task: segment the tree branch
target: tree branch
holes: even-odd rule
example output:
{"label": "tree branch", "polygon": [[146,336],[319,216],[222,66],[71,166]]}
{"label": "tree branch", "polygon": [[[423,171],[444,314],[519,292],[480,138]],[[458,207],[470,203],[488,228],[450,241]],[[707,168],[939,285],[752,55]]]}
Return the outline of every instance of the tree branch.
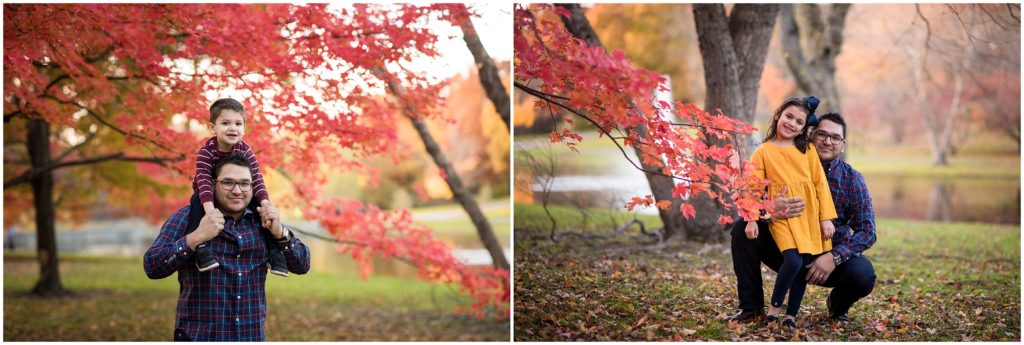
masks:
{"label": "tree branch", "polygon": [[[625,150],[609,131],[600,126],[597,122],[586,115],[581,113],[575,109],[546,97],[546,94],[535,90],[520,83],[516,82],[515,87],[527,93],[539,98],[547,103],[556,105],[591,123],[614,143],[619,150],[628,162],[638,170],[643,172],[666,177],[691,183],[711,184],[711,182],[699,182],[686,178],[668,174],[658,171],[653,171],[645,169],[640,166],[629,157]],[[736,190],[727,186],[726,189]],[[677,124],[680,125],[688,125],[686,124]]]}
{"label": "tree branch", "polygon": [[51,161],[57,162],[62,162],[67,156],[76,151],[80,149],[85,145],[93,140],[96,136],[96,132],[90,132],[86,139],[79,143],[71,147],[65,151],[56,158]]}
{"label": "tree branch", "polygon": [[148,162],[162,165],[167,162],[173,162],[183,160],[186,156],[174,157],[145,157],[127,156],[122,152],[70,161],[59,162],[55,161],[45,166],[29,170],[13,178],[4,182],[3,188],[6,189],[19,184],[31,181],[36,175],[60,168],[81,165],[93,164],[108,161],[115,160],[131,162]]}
{"label": "tree branch", "polygon": [[106,120],[96,112],[90,108],[73,101],[63,100],[52,95],[44,94],[43,98],[50,99],[62,104],[72,105],[86,111],[88,115],[89,115],[105,126],[125,136],[136,138],[150,143],[160,148],[173,153],[174,151],[162,144],[153,140],[134,133],[130,133],[114,125]]}
{"label": "tree branch", "polygon": [[[326,236],[303,230],[293,225],[281,223],[289,229],[299,233],[305,235],[321,240],[331,242],[344,244],[349,245],[362,247],[366,247],[367,245],[359,242],[344,240],[340,240],[336,238]],[[394,255],[392,257],[415,267],[418,267],[415,262],[410,259],[406,257]]]}

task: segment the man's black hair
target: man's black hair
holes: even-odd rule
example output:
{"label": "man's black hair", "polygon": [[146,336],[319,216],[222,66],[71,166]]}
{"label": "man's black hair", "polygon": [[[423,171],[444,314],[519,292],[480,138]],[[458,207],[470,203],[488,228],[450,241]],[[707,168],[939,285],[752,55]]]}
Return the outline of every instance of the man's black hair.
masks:
{"label": "man's black hair", "polygon": [[210,123],[215,123],[217,119],[223,111],[228,110],[232,110],[237,112],[241,114],[244,121],[245,118],[245,111],[243,105],[239,101],[229,98],[224,98],[216,101],[211,105],[210,110]]}
{"label": "man's black hair", "polygon": [[847,135],[847,126],[843,117],[838,113],[834,112],[830,112],[822,115],[818,118],[820,128],[820,121],[824,121],[826,120],[831,121],[837,124],[841,125],[843,132],[843,138],[845,139]]}
{"label": "man's black hair", "polygon": [[250,172],[252,167],[243,155],[239,153],[233,153],[221,159],[214,164],[212,171],[212,178],[215,182],[223,166],[229,164],[233,164],[241,166],[247,168]]}

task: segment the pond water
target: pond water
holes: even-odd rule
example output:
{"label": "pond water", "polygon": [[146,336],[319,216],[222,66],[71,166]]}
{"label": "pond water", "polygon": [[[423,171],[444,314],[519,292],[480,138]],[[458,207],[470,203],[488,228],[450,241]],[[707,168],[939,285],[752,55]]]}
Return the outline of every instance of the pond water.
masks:
{"label": "pond water", "polygon": [[[1020,224],[1021,187],[1019,179],[1009,178],[943,178],[914,176],[866,175],[865,179],[872,199],[876,217],[951,222],[976,222],[1010,224]],[[581,150],[580,154],[558,156],[555,176],[550,185],[550,203],[562,205],[622,209],[625,201],[633,197],[652,194],[643,173],[628,164],[617,149],[599,149]],[[530,175],[532,170],[517,161],[517,181],[533,181],[530,188],[538,197],[545,188],[539,180]],[[648,214],[657,214],[657,209],[647,208],[637,212]]]}

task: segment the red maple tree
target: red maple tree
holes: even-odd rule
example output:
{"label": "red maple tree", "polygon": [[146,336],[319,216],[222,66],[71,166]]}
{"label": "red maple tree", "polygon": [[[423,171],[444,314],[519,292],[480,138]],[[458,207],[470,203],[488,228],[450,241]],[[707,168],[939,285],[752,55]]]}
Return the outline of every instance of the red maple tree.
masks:
{"label": "red maple tree", "polygon": [[[25,138],[27,126],[42,121],[61,135],[45,135],[54,154],[28,165],[24,151],[5,145],[5,175],[5,202],[9,205],[29,206],[32,193],[25,185],[49,174],[58,174],[59,179],[82,178],[61,172],[71,166],[126,161],[136,170],[128,172],[142,182],[133,188],[103,178],[98,170],[85,177],[99,184],[110,203],[122,205],[158,222],[187,200],[196,149],[206,132],[190,130],[208,122],[209,95],[228,90],[243,94],[247,112],[247,142],[253,147],[266,171],[274,170],[287,177],[295,191],[274,199],[279,206],[300,208],[307,219],[317,219],[361,265],[363,274],[369,274],[371,257],[399,258],[416,266],[424,280],[456,284],[474,299],[471,311],[498,310],[498,317],[508,317],[508,271],[489,268],[468,267],[453,257],[449,247],[432,236],[430,230],[413,222],[407,210],[387,211],[352,200],[319,195],[329,173],[356,172],[377,175],[359,159],[370,156],[397,156],[406,149],[398,142],[396,128],[403,109],[413,109],[423,118],[439,118],[438,110],[445,100],[437,96],[445,85],[408,68],[412,59],[436,57],[436,35],[427,24],[444,20],[456,26],[466,17],[464,7],[448,5],[356,5],[335,9],[323,4],[304,5],[264,4],[4,4],[4,118],[8,137]],[[388,94],[383,77],[402,84],[402,97]],[[87,188],[77,181],[76,186],[58,183],[58,188]]]}
{"label": "red maple tree", "polygon": [[[654,101],[654,95],[664,80],[657,73],[635,67],[622,51],[606,52],[604,48],[592,46],[569,33],[561,23],[550,18],[550,13],[568,18],[573,15],[563,8],[547,5],[534,5],[530,8],[515,5],[515,84],[518,89],[538,98],[538,113],[562,109],[592,124],[602,136],[613,141],[631,165],[647,173],[673,177],[677,182],[673,191],[674,196],[690,197],[705,193],[720,202],[726,210],[736,210],[741,217],[751,221],[759,216],[757,210],[769,206],[764,194],[767,181],[754,176],[749,162],[740,162],[734,136],[749,134],[756,129],[745,123],[725,116],[719,111],[714,115],[689,103]],[[550,133],[552,142],[561,142],[576,150],[575,144],[583,139],[568,126]],[[656,203],[651,195],[633,198],[625,205],[630,211],[636,206],[668,208],[669,201]],[[646,169],[625,154],[624,145],[639,148],[641,160],[660,170]],[[688,219],[697,213],[692,205],[683,202],[679,210]],[[661,115],[668,108],[681,122],[670,121]],[[718,223],[727,224],[734,220],[730,215],[722,214]],[[712,190],[712,184],[723,188],[729,195],[720,195]],[[571,117],[567,121],[572,126]]]}

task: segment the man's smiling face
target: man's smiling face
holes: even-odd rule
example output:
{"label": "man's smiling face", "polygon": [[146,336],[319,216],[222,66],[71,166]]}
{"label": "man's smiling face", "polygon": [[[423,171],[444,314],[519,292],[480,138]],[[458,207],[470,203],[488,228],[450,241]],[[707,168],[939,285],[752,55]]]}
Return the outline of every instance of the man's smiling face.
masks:
{"label": "man's smiling face", "polygon": [[[252,176],[249,168],[235,164],[226,164],[221,166],[216,178],[216,188],[214,188],[214,194],[217,207],[226,215],[236,217],[241,215],[252,199]],[[226,185],[235,184],[230,190],[226,190]],[[243,188],[244,184],[248,186]]]}
{"label": "man's smiling face", "polygon": [[828,120],[821,120],[811,137],[812,141],[816,148],[821,161],[830,161],[834,159],[843,152],[846,143],[844,138],[842,125]]}

